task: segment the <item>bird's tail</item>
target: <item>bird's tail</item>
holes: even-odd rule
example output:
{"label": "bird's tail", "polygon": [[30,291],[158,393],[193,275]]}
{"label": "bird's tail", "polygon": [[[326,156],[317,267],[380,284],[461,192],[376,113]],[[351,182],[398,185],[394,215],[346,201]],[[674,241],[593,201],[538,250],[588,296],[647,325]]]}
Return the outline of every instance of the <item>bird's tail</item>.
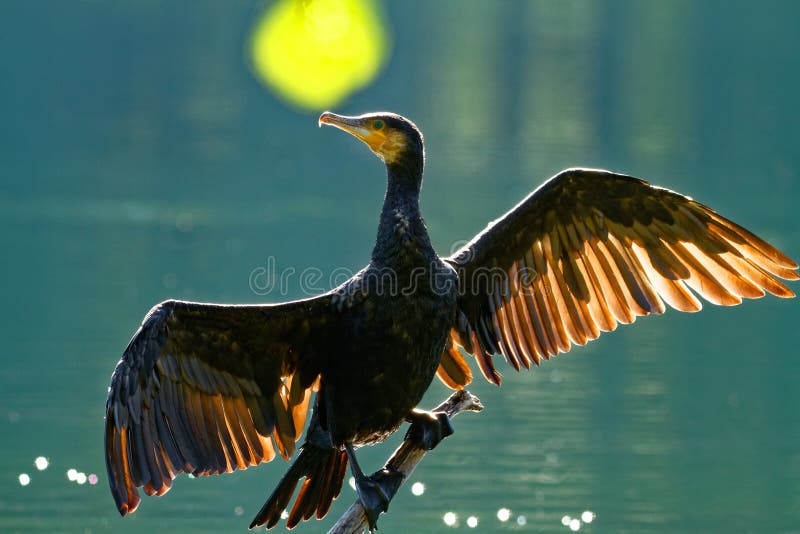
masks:
{"label": "bird's tail", "polygon": [[276,525],[287,506],[301,477],[305,479],[287,519],[286,528],[294,528],[301,520],[306,520],[316,513],[316,518],[321,519],[326,515],[332,502],[340,493],[348,463],[346,452],[330,448],[325,448],[306,442],[301,448],[300,454],[283,477],[276,488],[251,523],[250,528],[266,524],[267,530]]}

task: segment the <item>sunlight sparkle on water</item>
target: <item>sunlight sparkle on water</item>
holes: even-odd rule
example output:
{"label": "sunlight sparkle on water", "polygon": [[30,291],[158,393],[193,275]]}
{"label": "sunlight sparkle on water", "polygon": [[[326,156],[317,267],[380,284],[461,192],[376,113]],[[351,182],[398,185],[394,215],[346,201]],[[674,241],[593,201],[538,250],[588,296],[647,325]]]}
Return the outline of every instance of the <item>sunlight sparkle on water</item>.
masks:
{"label": "sunlight sparkle on water", "polygon": [[566,515],[561,518],[561,522],[563,526],[569,526],[570,523],[572,518],[570,516]]}
{"label": "sunlight sparkle on water", "polygon": [[521,516],[518,516],[516,521],[518,525],[523,526],[527,524],[527,520],[525,516],[523,515],[519,515]]}
{"label": "sunlight sparkle on water", "polygon": [[86,474],[82,472],[78,472],[76,476],[76,480],[75,480],[79,485],[83,485],[87,482],[87,478]]}
{"label": "sunlight sparkle on water", "polygon": [[592,512],[587,510],[588,511],[584,511],[581,515],[581,519],[583,522],[588,524],[592,522],[596,515]]}
{"label": "sunlight sparkle on water", "polygon": [[476,528],[478,524],[478,520],[476,516],[471,516],[467,518],[466,523],[469,528]]}
{"label": "sunlight sparkle on water", "polygon": [[34,464],[39,471],[45,470],[48,466],[49,464],[48,459],[42,456],[40,456],[35,459]]}
{"label": "sunlight sparkle on water", "polygon": [[30,484],[31,480],[29,475],[25,473],[23,473],[19,475],[18,479],[21,486],[26,486]]}
{"label": "sunlight sparkle on water", "polygon": [[444,514],[443,519],[444,523],[448,526],[456,526],[457,522],[457,515],[453,512],[448,512]]}
{"label": "sunlight sparkle on water", "polygon": [[69,481],[76,481],[78,473],[76,469],[72,468],[67,471],[66,475]]}
{"label": "sunlight sparkle on water", "polygon": [[92,473],[93,474],[88,475],[88,481],[90,485],[96,485],[98,481],[98,477],[96,474]]}
{"label": "sunlight sparkle on water", "polygon": [[497,517],[499,521],[504,522],[508,521],[511,515],[511,510],[507,508],[500,508],[497,513]]}
{"label": "sunlight sparkle on water", "polygon": [[420,482],[416,482],[412,485],[411,490],[412,494],[416,496],[422,496],[425,490],[425,485]]}
{"label": "sunlight sparkle on water", "polygon": [[571,531],[575,532],[581,529],[581,522],[578,518],[573,518],[569,523],[569,527]]}

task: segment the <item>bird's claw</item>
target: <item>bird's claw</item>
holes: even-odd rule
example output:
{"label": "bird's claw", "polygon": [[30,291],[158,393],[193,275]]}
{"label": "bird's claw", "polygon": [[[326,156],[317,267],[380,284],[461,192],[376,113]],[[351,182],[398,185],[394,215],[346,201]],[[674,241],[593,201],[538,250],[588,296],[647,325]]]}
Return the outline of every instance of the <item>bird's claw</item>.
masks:
{"label": "bird's claw", "polygon": [[377,530],[377,520],[380,514],[387,511],[390,502],[396,493],[405,477],[401,472],[385,468],[367,477],[356,481],[356,489],[367,519],[370,532]]}
{"label": "bird's claw", "polygon": [[448,436],[453,434],[454,430],[447,414],[443,412],[414,411],[410,417],[411,423],[406,435],[406,439],[412,439],[417,441],[422,446],[424,450],[431,450],[437,446],[441,440]]}

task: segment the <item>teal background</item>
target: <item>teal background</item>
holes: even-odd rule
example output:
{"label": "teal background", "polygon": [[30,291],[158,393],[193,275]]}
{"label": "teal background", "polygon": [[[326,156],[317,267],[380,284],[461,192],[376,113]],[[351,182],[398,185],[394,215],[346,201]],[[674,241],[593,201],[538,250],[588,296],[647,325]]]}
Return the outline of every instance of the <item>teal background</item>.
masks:
{"label": "teal background", "polygon": [[[301,296],[296,278],[286,294],[254,295],[249,286],[250,273],[274,256],[278,268],[359,269],[368,259],[385,184],[380,163],[362,145],[332,129],[317,129],[317,113],[290,109],[256,82],[244,54],[249,31],[266,4],[260,2],[54,1],[0,2],[0,263],[2,358],[0,385],[0,532],[243,532],[287,465],[281,461],[233,475],[193,480],[181,476],[167,497],[146,499],[132,517],[119,518],[108,490],[102,451],[103,407],[110,374],[132,332],[151,305],[168,297],[227,302],[277,301]],[[428,157],[422,206],[433,241],[442,255],[498,217],[545,178],[570,165],[602,167],[625,172],[694,196],[800,259],[798,95],[800,91],[800,3],[787,1],[430,2],[419,0],[384,5],[394,51],[377,80],[334,110],[354,114],[377,109],[390,109],[412,118],[424,130]],[[505,383],[499,390],[479,380],[470,388],[487,406],[483,413],[458,416],[455,434],[421,464],[413,477],[427,486],[420,498],[405,485],[380,523],[381,532],[443,532],[445,511],[458,513],[461,532],[474,514],[480,532],[569,532],[560,520],[590,509],[597,517],[583,532],[800,532],[800,316],[798,302],[770,297],[738,307],[644,319],[520,375],[501,363]],[[355,497],[347,486],[326,520],[302,523],[297,532],[323,532]],[[396,440],[363,452],[365,468],[377,468],[397,444]],[[100,476],[98,485],[69,483],[64,473],[70,468]],[[423,405],[431,408],[449,393],[437,380]],[[31,464],[39,454],[50,458],[50,468],[40,472]],[[495,517],[502,506],[513,510],[507,524]],[[28,487],[17,483],[20,472],[32,476]]]}

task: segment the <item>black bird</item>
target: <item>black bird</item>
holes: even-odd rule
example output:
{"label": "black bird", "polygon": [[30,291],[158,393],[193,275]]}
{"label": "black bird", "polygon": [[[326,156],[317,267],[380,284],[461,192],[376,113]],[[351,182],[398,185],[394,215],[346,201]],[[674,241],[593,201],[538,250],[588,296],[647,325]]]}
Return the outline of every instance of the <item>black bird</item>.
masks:
{"label": "black bird", "polygon": [[316,392],[313,414],[301,452],[250,525],[275,526],[300,480],[305,479],[286,520],[289,528],[314,515],[322,519],[339,492],[349,463],[372,530],[398,487],[400,474],[383,470],[367,477],[357,463],[354,448],[382,441],[408,420],[411,434],[428,450],[453,431],[445,415],[415,409],[435,374],[451,388],[461,388],[472,379],[463,354],[473,354],[485,379],[501,384],[491,356],[500,354],[517,370],[584,343],[644,315],[665,312],[665,303],[681,311],[698,311],[702,306],[695,293],[716,304],[731,305],[769,293],[786,298],[794,295],[779,279],[798,280],[796,263],[762,239],[692,199],[632,177],[601,170],[568,169],[551,178],[452,256],[441,259],[432,248],[418,205],[424,162],[423,136],[411,121],[390,112],[347,117],[325,112],[318,122],[340,128],[361,140],[387,165],[388,185],[370,264],[341,286],[318,297],[278,304],[224,305],[167,300],[150,310],[113,372],[106,408],[105,447],[111,491],[122,516],[137,509],[140,486],[148,494],[164,495],[179,472],[203,475],[229,472],[272,460],[278,453],[289,460],[304,425],[312,392]]}

